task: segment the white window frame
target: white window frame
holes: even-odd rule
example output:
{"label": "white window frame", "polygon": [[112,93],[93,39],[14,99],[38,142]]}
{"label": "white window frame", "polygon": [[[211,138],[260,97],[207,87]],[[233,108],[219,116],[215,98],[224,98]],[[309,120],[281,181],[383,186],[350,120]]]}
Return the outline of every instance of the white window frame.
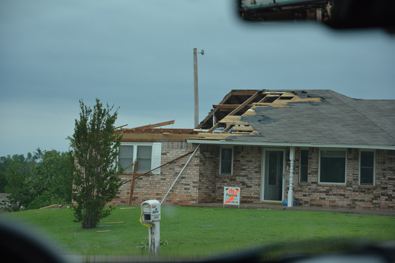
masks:
{"label": "white window frame", "polygon": [[[376,160],[376,152],[375,150],[371,150],[365,149],[367,150],[360,149],[359,154],[359,174],[358,178],[359,180],[359,184],[360,186],[375,186],[375,178]],[[373,183],[370,185],[364,184],[362,185],[361,182],[361,156],[362,152],[373,152]]]}
{"label": "white window frame", "polygon": [[[309,162],[309,148],[302,148],[300,149],[299,162],[299,183],[307,183],[309,182],[308,178]],[[307,166],[307,181],[303,181],[303,182],[301,181],[302,165],[302,159],[301,161],[302,155],[302,151],[306,151],[308,152],[307,163],[308,161]]]}
{"label": "white window frame", "polygon": [[[234,147],[232,146],[221,146],[220,149],[220,157],[219,174],[222,175],[233,175],[233,166],[234,160],[233,162],[234,156]],[[230,149],[232,150],[231,165],[231,173],[229,174],[223,174],[222,171],[222,149],[225,149],[223,148]]]}
{"label": "white window frame", "polygon": [[[137,150],[139,146],[151,146],[151,169],[158,167],[161,165],[161,143],[143,143],[125,142],[121,142],[121,146],[133,146],[133,163],[136,161],[137,157]],[[160,168],[153,170],[151,174],[160,174]],[[119,156],[118,158],[118,164],[119,162]],[[146,171],[142,171],[140,172],[144,172]]]}
{"label": "white window frame", "polygon": [[[347,181],[347,149],[343,148],[319,148],[319,162],[318,166],[319,174],[319,184],[323,184],[340,185],[346,185]],[[324,150],[331,151],[343,151],[345,154],[345,168],[344,183],[328,182],[322,182],[321,179],[321,151],[326,151]]]}

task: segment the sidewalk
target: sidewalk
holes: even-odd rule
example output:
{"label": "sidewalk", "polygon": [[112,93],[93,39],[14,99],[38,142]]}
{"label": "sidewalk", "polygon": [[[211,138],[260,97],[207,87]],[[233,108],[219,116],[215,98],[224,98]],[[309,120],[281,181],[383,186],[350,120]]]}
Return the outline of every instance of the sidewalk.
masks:
{"label": "sidewalk", "polygon": [[[371,210],[350,209],[346,208],[338,208],[318,207],[302,206],[288,207],[281,204],[264,203],[258,204],[244,204],[240,204],[240,209],[251,209],[284,210],[292,210],[307,211],[326,212],[339,213],[362,214],[370,215],[391,216],[395,216],[395,211]],[[223,207],[223,203],[198,203],[196,204],[192,204],[193,207]],[[238,208],[238,206],[234,205],[225,205],[226,208]]]}

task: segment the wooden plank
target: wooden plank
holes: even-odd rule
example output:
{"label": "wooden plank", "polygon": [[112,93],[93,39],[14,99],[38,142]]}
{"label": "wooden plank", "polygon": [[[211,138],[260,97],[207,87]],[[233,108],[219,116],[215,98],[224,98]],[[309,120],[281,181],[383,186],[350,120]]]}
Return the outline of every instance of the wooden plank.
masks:
{"label": "wooden plank", "polygon": [[283,92],[281,96],[289,97],[296,96],[294,93],[290,92]]}
{"label": "wooden plank", "polygon": [[134,163],[133,171],[132,176],[131,188],[130,189],[129,200],[128,204],[131,205],[132,205],[132,200],[135,184],[135,182],[137,170],[138,161],[136,160]]}
{"label": "wooden plank", "polygon": [[213,127],[208,130],[207,133],[211,133],[220,126],[219,125],[219,124],[221,121],[217,123],[213,126]]}
{"label": "wooden plank", "polygon": [[[144,174],[137,175],[135,178],[138,178],[142,176],[146,175],[155,170],[160,168],[173,162],[181,158],[193,153],[193,151],[191,151],[187,153],[169,161],[149,171],[144,173]],[[122,183],[123,184],[125,184],[131,182],[132,180],[127,180]],[[133,179],[133,177],[131,178]]]}
{"label": "wooden plank", "polygon": [[140,134],[123,134],[122,141],[123,142],[141,141],[145,140],[158,141],[182,141],[188,139],[192,139],[197,137],[197,134],[170,134],[164,135],[159,133],[155,134],[144,133]]}
{"label": "wooden plank", "polygon": [[268,106],[275,107],[290,107],[286,104],[288,103],[277,103],[277,100],[276,103],[254,103],[252,109],[255,107],[270,107]]}
{"label": "wooden plank", "polygon": [[123,128],[122,127],[128,126],[128,124],[124,124],[126,125],[119,126],[113,129]]}
{"label": "wooden plank", "polygon": [[224,129],[221,133],[225,133],[229,131],[233,126],[234,125],[230,125]]}
{"label": "wooden plank", "polygon": [[243,122],[239,119],[241,119],[241,116],[228,116],[224,118],[218,123],[226,123],[232,125],[249,125],[248,122]]}
{"label": "wooden plank", "polygon": [[153,171],[160,168],[173,162],[190,154],[194,152],[192,151],[191,151],[187,153],[169,161],[151,170],[146,172],[143,174],[137,176],[136,178],[137,178],[144,175],[148,174]]}
{"label": "wooden plank", "polygon": [[280,95],[284,93],[284,92],[281,91],[277,92],[268,91],[265,91],[261,93],[263,94],[276,95]]}
{"label": "wooden plank", "polygon": [[237,96],[249,95],[249,96],[253,95],[258,91],[256,90],[233,90],[231,91],[232,95]]}
{"label": "wooden plank", "polygon": [[169,121],[153,124],[142,126],[136,127],[132,129],[143,129],[152,128],[164,126],[172,124],[176,121],[172,120],[170,121]]}
{"label": "wooden plank", "polygon": [[98,233],[110,232],[112,230],[104,230],[102,231],[95,231]]}
{"label": "wooden plank", "polygon": [[238,107],[239,106],[241,105],[239,104],[216,104],[218,105],[213,105],[213,108],[226,109],[234,109]]}
{"label": "wooden plank", "polygon": [[[235,109],[241,105],[242,104],[219,104],[217,105],[213,105],[214,108],[218,108],[220,110],[230,110]],[[252,106],[252,104],[248,104],[250,105],[246,105],[245,108],[251,108]]]}
{"label": "wooden plank", "polygon": [[198,139],[207,140],[223,140],[231,136],[235,135],[236,134],[226,133],[205,133],[200,135]]}
{"label": "wooden plank", "polygon": [[61,207],[64,205],[60,204],[55,204],[53,205],[52,205],[40,208],[41,209],[53,208],[57,207]]}
{"label": "wooden plank", "polygon": [[253,131],[254,129],[253,127],[249,126],[233,126],[232,130],[235,131]]}
{"label": "wooden plank", "polygon": [[121,134],[130,134],[135,133],[133,134],[140,133],[138,134],[145,133],[158,133],[162,134],[162,133],[181,134],[188,134],[193,133],[193,129],[181,129],[163,128],[159,129],[155,128],[149,128],[147,129],[123,129],[117,132]]}

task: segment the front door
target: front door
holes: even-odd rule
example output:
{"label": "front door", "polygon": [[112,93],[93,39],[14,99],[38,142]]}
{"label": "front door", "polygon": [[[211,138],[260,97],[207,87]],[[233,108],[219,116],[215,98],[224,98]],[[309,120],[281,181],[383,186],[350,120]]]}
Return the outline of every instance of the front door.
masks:
{"label": "front door", "polygon": [[281,201],[282,197],[282,186],[283,164],[283,151],[266,151],[265,158],[265,177],[264,200]]}

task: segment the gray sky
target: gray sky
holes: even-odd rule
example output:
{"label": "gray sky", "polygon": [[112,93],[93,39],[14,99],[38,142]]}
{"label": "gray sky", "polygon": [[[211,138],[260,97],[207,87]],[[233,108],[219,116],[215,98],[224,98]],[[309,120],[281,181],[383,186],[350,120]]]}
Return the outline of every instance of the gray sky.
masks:
{"label": "gray sky", "polygon": [[38,146],[43,150],[67,151],[69,143],[64,139],[73,133],[75,120],[79,115],[79,100],[83,99],[86,104],[93,105],[95,98],[120,108],[117,125],[129,124],[128,128],[175,119],[174,128],[193,128],[193,48],[204,49],[206,54],[198,58],[199,70],[200,121],[206,116],[213,104],[217,104],[231,89],[330,89],[354,98],[371,99],[395,99],[395,39],[379,30],[335,32],[323,26],[312,24],[246,24],[239,21],[235,15],[233,2],[221,0],[139,1],[21,1],[1,0],[0,6],[0,155],[33,153]]}

